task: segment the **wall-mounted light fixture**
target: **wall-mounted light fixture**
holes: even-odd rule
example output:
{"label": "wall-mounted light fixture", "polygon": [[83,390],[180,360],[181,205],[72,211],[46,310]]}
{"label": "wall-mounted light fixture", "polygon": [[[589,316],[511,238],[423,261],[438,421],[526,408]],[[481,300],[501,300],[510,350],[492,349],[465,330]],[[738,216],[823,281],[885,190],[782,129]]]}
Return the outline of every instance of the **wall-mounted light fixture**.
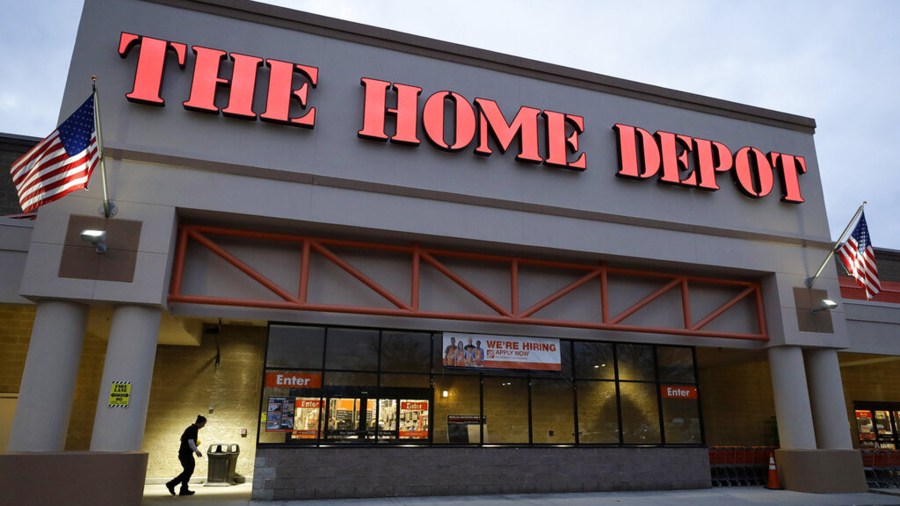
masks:
{"label": "wall-mounted light fixture", "polygon": [[822,299],[818,305],[810,309],[810,312],[815,313],[823,311],[828,311],[832,310],[836,308],[838,304],[834,301],[829,299]]}
{"label": "wall-mounted light fixture", "polygon": [[97,253],[102,254],[106,252],[107,248],[105,241],[106,236],[106,232],[102,230],[90,229],[85,229],[80,232],[80,239],[86,242],[88,242],[95,247]]}
{"label": "wall-mounted light fixture", "polygon": [[449,393],[448,390],[443,390],[441,395],[442,395],[443,398],[447,398],[449,397]]}

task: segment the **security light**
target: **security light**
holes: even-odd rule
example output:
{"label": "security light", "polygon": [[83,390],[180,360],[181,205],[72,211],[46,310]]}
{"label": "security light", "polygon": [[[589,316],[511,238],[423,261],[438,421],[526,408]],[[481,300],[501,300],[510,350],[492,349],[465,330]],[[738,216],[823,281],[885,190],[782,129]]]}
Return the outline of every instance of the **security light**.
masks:
{"label": "security light", "polygon": [[815,307],[814,307],[809,310],[813,313],[824,311],[829,311],[837,307],[838,304],[834,301],[829,299],[822,299],[819,304]]}
{"label": "security light", "polygon": [[80,236],[81,240],[88,242],[96,248],[96,252],[101,254],[106,252],[107,248],[105,243],[106,233],[105,231],[93,229],[85,229],[81,231]]}

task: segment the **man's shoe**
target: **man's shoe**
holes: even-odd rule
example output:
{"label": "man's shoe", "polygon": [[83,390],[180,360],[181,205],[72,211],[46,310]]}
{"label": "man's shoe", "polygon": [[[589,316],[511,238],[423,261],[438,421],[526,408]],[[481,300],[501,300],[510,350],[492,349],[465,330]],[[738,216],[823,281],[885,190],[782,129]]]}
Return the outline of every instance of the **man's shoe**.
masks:
{"label": "man's shoe", "polygon": [[166,483],[165,485],[171,495],[175,496],[176,494],[174,484],[170,483]]}
{"label": "man's shoe", "polygon": [[196,491],[192,491],[187,489],[181,489],[179,493],[180,496],[187,496],[194,495]]}

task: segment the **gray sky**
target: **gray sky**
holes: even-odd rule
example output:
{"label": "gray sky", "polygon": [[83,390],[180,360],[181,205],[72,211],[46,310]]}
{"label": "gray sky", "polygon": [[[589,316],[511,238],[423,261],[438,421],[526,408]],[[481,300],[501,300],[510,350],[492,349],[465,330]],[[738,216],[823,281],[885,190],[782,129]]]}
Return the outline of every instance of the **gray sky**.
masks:
{"label": "gray sky", "polygon": [[[900,144],[900,2],[885,0],[829,1],[817,0],[720,0],[675,2],[660,0],[607,1],[603,0],[460,0],[434,7],[420,0],[318,0],[274,0],[267,2],[329,16],[717,98],[814,118],[817,122],[816,145],[833,239],[838,237],[862,200],[867,200],[866,215],[874,246],[900,251],[900,162],[891,155]],[[0,132],[43,137],[55,128],[82,2],[78,0],[11,1],[0,20],[0,61],[7,61],[0,84]]]}

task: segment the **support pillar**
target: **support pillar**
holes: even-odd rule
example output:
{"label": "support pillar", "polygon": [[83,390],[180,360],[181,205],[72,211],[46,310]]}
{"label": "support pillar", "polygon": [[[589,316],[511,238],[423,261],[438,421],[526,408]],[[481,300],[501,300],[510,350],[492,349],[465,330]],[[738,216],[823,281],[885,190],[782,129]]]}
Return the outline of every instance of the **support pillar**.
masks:
{"label": "support pillar", "polygon": [[770,347],[768,352],[780,443],[783,449],[816,449],[816,441],[802,350],[797,346]]}
{"label": "support pillar", "polygon": [[[110,333],[90,447],[91,451],[114,452],[140,451],[146,422],[152,377],[161,318],[160,309],[145,306],[125,305],[116,308],[113,314]],[[130,382],[131,388],[128,408],[109,408],[110,388],[114,382]]]}
{"label": "support pillar", "polygon": [[64,448],[84,340],[88,306],[73,302],[58,300],[43,300],[37,303],[35,317],[19,393],[19,397],[8,444],[8,452],[62,452]]}
{"label": "support pillar", "polygon": [[[843,406],[843,393],[835,350],[819,350],[827,353],[813,352],[805,357],[809,362],[805,366],[804,351],[795,346],[769,348],[769,356],[781,448],[775,451],[775,458],[781,483],[789,490],[817,493],[848,493],[865,492],[867,488],[859,451],[844,448],[849,434]],[[836,413],[841,415],[842,420],[837,420]]]}
{"label": "support pillar", "polygon": [[841,449],[848,450],[853,448],[848,422],[841,376],[836,350],[823,348],[821,349],[810,349],[805,352],[807,374],[817,445],[819,449]]}

